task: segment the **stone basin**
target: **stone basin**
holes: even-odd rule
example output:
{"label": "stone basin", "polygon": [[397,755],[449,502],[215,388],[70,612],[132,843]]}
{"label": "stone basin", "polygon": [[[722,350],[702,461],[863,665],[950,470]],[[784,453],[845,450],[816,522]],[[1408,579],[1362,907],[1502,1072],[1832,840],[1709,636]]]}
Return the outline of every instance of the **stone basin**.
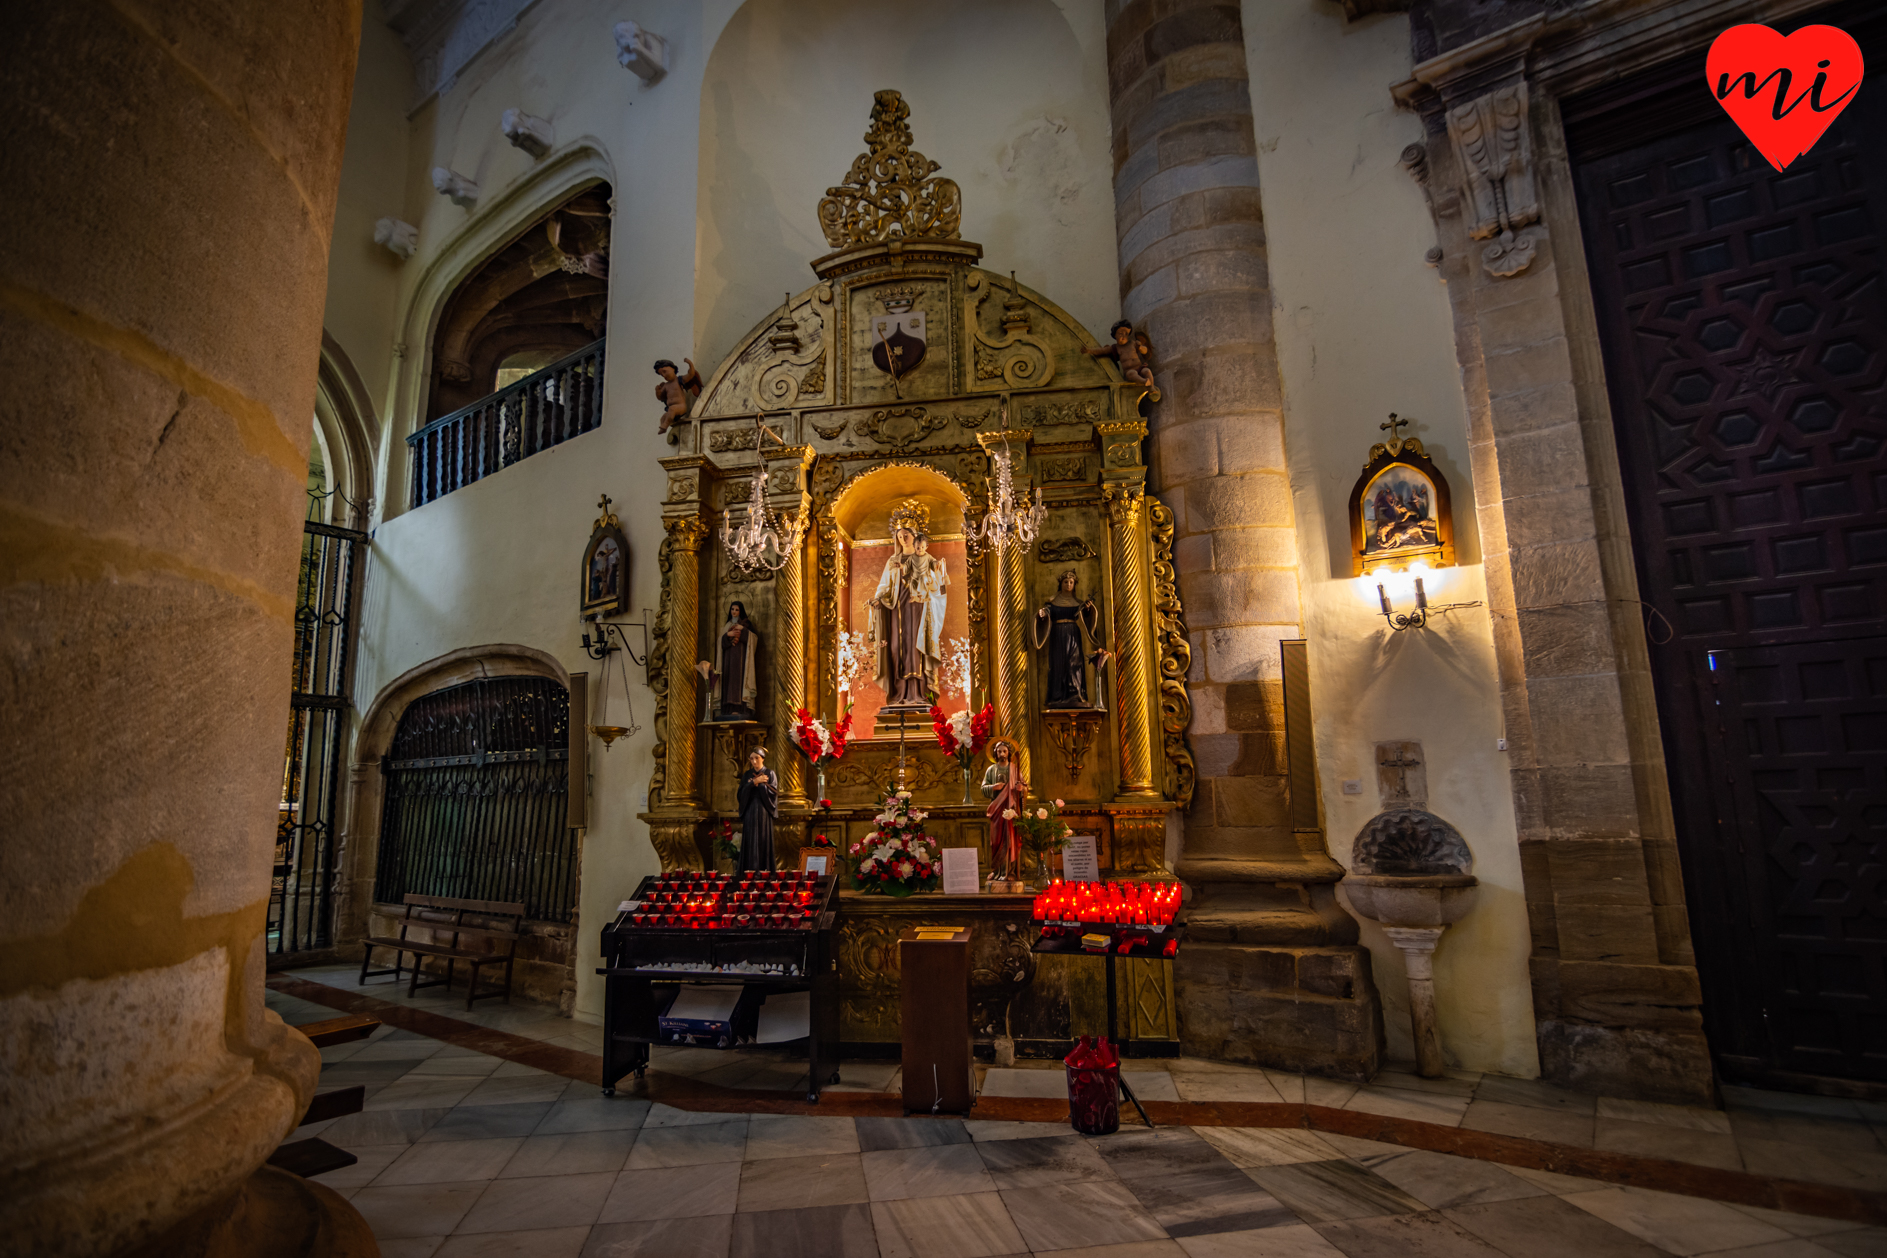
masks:
{"label": "stone basin", "polygon": [[1473,906],[1479,881],[1471,873],[1402,874],[1351,874],[1341,880],[1354,911],[1387,927],[1420,928],[1441,928],[1460,920]]}

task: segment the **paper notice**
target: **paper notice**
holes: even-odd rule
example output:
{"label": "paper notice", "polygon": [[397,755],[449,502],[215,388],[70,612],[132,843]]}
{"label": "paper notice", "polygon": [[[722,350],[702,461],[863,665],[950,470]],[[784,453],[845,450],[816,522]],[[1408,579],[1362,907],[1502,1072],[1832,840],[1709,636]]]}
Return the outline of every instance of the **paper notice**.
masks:
{"label": "paper notice", "polygon": [[941,848],[942,876],[942,891],[948,895],[975,895],[981,892],[978,861],[978,849],[971,847]]}
{"label": "paper notice", "polygon": [[805,872],[817,875],[823,875],[829,873],[828,866],[829,857],[825,855],[809,856],[805,858],[804,866]]}
{"label": "paper notice", "polygon": [[1099,872],[1096,840],[1095,836],[1077,835],[1070,837],[1062,855],[1064,880],[1070,882],[1080,881],[1099,882]]}
{"label": "paper notice", "polygon": [[759,1009],[755,1042],[761,1044],[787,1042],[808,1036],[810,1024],[810,992],[805,991],[769,994]]}
{"label": "paper notice", "polygon": [[665,1016],[670,1019],[710,1022],[724,1022],[730,1019],[742,990],[739,986],[710,986],[682,985]]}

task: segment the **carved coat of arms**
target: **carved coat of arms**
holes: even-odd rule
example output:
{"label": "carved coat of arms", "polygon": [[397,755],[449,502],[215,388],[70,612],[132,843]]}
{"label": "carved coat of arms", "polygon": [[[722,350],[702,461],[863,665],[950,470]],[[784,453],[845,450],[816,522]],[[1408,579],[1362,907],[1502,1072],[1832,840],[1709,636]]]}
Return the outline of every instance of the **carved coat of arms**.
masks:
{"label": "carved coat of arms", "polygon": [[916,295],[913,290],[890,290],[883,298],[885,313],[872,318],[872,362],[882,371],[896,379],[908,376],[923,360],[926,350],[926,317],[924,311],[912,309]]}

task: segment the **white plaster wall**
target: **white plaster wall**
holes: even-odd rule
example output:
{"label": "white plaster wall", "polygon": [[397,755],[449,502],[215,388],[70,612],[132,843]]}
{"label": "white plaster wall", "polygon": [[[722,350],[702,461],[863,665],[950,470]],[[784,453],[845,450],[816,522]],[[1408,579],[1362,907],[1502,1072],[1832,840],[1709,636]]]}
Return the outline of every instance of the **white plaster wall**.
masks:
{"label": "white plaster wall", "polygon": [[[404,112],[411,95],[411,65],[397,35],[370,15],[363,24],[329,258],[329,283],[323,326],[341,346],[371,397],[376,421],[384,418],[394,339],[392,330],[402,273],[402,260],[373,240],[374,223],[383,216],[415,222],[419,209],[407,205],[409,133]],[[378,488],[367,488],[376,499],[385,496]],[[380,433],[367,434],[377,443]]]}
{"label": "white plaster wall", "polygon": [[[384,422],[382,487],[363,603],[354,701],[362,711],[392,678],[455,649],[513,642],[551,653],[570,671],[599,671],[580,649],[576,573],[600,492],[611,494],[631,542],[632,621],[658,605],[661,473],[649,361],[688,355],[709,375],[724,352],[789,290],[811,283],[810,259],[829,251],[817,228],[816,203],[861,150],[873,91],[896,86],[912,101],[918,146],[964,187],[964,234],[985,244],[987,261],[1042,289],[1092,327],[1117,317],[1103,25],[1099,0],[923,6],[846,0],[753,0],[746,13],[735,0],[640,0],[632,11],[595,0],[544,0],[409,121],[410,79],[402,49],[369,17],[374,79],[358,88],[336,237],[327,326],[374,390]],[[591,147],[615,188],[607,376],[602,427],[416,510],[407,510],[405,442],[425,397],[426,359],[437,298],[504,241],[488,225],[529,206],[547,210],[562,194],[512,195],[575,144]],[[597,933],[639,878],[660,866],[640,821],[651,764],[653,697],[632,668],[631,698],[644,731],[606,750],[592,742],[591,823],[585,834],[578,923],[578,1017],[601,1020]],[[617,65],[611,26],[629,17],[668,39],[669,73],[650,87]],[[536,162],[498,131],[502,111],[513,106],[554,123],[558,149]],[[419,226],[420,251],[400,266],[370,242],[373,219],[392,212]],[[478,181],[482,196],[468,211],[433,193],[432,167],[444,165]],[[715,50],[732,17],[738,37]]]}
{"label": "white plaster wall", "polygon": [[1045,293],[1090,329],[1107,327],[1119,313],[1103,13],[1099,0],[954,0],[751,0],[728,24],[715,49],[701,96],[699,276],[694,328],[704,374],[788,291],[799,292],[814,280],[808,261],[832,251],[819,227],[815,207],[828,188],[842,181],[863,146],[874,90],[896,88],[910,107],[915,146],[962,188],[962,237],[984,245],[983,263]]}
{"label": "white plaster wall", "polygon": [[[1353,837],[1378,808],[1374,743],[1414,739],[1424,746],[1431,810],[1457,825],[1469,842],[1482,888],[1472,913],[1445,935],[1435,960],[1441,1037],[1451,1065],[1534,1078],[1538,1070],[1527,961],[1530,946],[1506,756],[1497,749],[1501,718],[1490,622],[1484,605],[1436,616],[1427,630],[1391,634],[1378,613],[1374,579],[1350,578],[1347,497],[1389,411],[1415,419],[1414,431],[1450,481],[1460,566],[1428,579],[1430,604],[1486,601],[1467,455],[1467,420],[1444,288],[1422,254],[1437,241],[1422,191],[1396,163],[1403,146],[1425,138],[1416,116],[1396,109],[1387,88],[1409,74],[1408,19],[1396,14],[1346,24],[1338,5],[1320,0],[1245,0],[1243,7],[1278,350],[1284,385],[1286,450],[1294,496],[1323,809],[1332,856],[1347,866]],[[1413,1058],[1402,957],[1374,923],[1362,923],[1383,998],[1391,1058]],[[1343,795],[1343,779],[1361,780],[1362,794]],[[1403,589],[1397,606],[1408,611],[1413,599]]]}

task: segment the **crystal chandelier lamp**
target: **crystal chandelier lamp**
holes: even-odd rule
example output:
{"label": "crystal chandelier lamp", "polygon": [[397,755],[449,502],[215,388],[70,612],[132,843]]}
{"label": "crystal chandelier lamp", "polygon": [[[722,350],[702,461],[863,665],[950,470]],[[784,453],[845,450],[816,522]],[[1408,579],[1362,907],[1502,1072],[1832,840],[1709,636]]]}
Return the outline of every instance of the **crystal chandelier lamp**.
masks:
{"label": "crystal chandelier lamp", "polygon": [[[768,473],[763,462],[754,469],[744,520],[736,528],[732,508],[722,518],[721,541],[734,563],[745,572],[777,571],[787,563],[798,549],[806,531],[807,513],[803,510],[788,518],[775,511],[767,500]],[[763,417],[756,420],[762,434],[784,444],[783,440],[764,424]]]}
{"label": "crystal chandelier lamp", "polygon": [[993,549],[1012,547],[1025,549],[1033,544],[1046,518],[1046,509],[1039,486],[1031,499],[1025,494],[1018,502],[1013,477],[1011,456],[1006,448],[1001,452],[989,452],[995,471],[988,510],[971,534]]}

